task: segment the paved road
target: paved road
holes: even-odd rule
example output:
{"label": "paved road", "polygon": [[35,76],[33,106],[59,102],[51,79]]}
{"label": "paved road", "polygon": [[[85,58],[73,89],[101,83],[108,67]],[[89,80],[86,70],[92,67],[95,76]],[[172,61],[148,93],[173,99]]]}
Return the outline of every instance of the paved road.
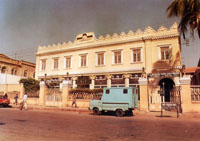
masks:
{"label": "paved road", "polygon": [[58,141],[75,140],[87,141],[89,140],[94,141],[121,140],[129,141],[136,140],[148,140],[152,141],[157,140],[186,140],[184,141],[193,140],[200,140],[200,120],[196,119],[190,120],[191,119],[176,118],[175,116],[169,117],[164,117],[144,115],[138,115],[131,117],[124,117],[120,118],[110,115],[94,116],[88,113],[84,113],[64,111],[65,112],[59,111],[20,111],[16,109],[4,109],[0,108],[0,141]]}

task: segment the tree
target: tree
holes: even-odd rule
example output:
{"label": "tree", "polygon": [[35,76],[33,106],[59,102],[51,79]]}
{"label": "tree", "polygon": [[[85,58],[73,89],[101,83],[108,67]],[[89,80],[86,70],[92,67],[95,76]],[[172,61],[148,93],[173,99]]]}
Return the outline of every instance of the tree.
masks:
{"label": "tree", "polygon": [[185,32],[187,32],[189,25],[189,27],[192,32],[193,37],[194,35],[194,30],[197,30],[199,38],[200,38],[200,0],[173,0],[169,6],[168,5],[167,11],[168,17],[174,17],[172,16],[180,17],[179,29],[182,34],[183,34],[183,38],[185,39]]}
{"label": "tree", "polygon": [[39,90],[39,81],[36,80],[32,78],[26,78],[28,79],[21,78],[23,79],[19,79],[21,80],[18,82],[23,83],[25,91],[26,92],[35,91]]}

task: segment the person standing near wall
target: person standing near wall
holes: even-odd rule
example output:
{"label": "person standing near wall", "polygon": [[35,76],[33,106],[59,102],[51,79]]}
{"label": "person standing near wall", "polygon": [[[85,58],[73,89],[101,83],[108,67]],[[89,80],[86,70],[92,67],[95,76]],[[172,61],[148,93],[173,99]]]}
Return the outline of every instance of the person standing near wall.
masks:
{"label": "person standing near wall", "polygon": [[15,101],[14,105],[15,103],[17,106],[18,102],[18,94],[16,94],[15,98],[14,96]]}
{"label": "person standing near wall", "polygon": [[5,93],[4,98],[5,99],[9,98],[8,97],[7,93]]}
{"label": "person standing near wall", "polygon": [[27,93],[25,93],[23,97],[23,101],[25,110],[27,111]]}
{"label": "person standing near wall", "polygon": [[76,100],[76,96],[73,96],[72,106],[71,106],[72,108],[74,104],[76,109],[77,107]]}

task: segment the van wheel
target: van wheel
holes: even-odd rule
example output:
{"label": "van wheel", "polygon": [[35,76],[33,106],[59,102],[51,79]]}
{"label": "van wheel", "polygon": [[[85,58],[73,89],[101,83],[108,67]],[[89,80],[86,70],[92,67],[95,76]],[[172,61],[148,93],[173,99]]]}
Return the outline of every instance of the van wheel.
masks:
{"label": "van wheel", "polygon": [[98,108],[94,108],[93,111],[93,115],[99,115],[100,113],[99,109]]}
{"label": "van wheel", "polygon": [[121,117],[124,116],[124,111],[120,109],[117,109],[116,111],[116,115],[117,117]]}

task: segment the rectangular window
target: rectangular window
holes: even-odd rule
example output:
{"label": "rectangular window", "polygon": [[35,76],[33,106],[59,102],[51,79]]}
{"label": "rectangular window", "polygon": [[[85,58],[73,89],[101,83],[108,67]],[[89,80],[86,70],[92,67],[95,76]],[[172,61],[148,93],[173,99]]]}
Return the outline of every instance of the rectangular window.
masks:
{"label": "rectangular window", "polygon": [[65,68],[71,68],[71,57],[67,57],[65,58],[66,60],[66,64]]}
{"label": "rectangular window", "polygon": [[134,49],[133,52],[133,62],[141,62],[141,49]]}
{"label": "rectangular window", "polygon": [[161,60],[169,60],[170,58],[170,52],[169,47],[160,47],[161,56]]}
{"label": "rectangular window", "polygon": [[59,58],[58,60],[58,58],[54,58],[54,69],[58,69]]}
{"label": "rectangular window", "polygon": [[42,65],[41,70],[45,70],[46,68],[46,59],[41,61],[42,63]]}
{"label": "rectangular window", "polygon": [[87,55],[82,55],[80,56],[81,58],[81,67],[86,67],[86,60],[87,62],[86,58],[87,60]]}
{"label": "rectangular window", "polygon": [[115,51],[114,54],[114,64],[121,64],[121,51]]}
{"label": "rectangular window", "polygon": [[104,65],[104,53],[98,53],[97,56],[97,65],[99,66]]}
{"label": "rectangular window", "polygon": [[128,93],[128,89],[123,89],[123,93],[126,94]]}

